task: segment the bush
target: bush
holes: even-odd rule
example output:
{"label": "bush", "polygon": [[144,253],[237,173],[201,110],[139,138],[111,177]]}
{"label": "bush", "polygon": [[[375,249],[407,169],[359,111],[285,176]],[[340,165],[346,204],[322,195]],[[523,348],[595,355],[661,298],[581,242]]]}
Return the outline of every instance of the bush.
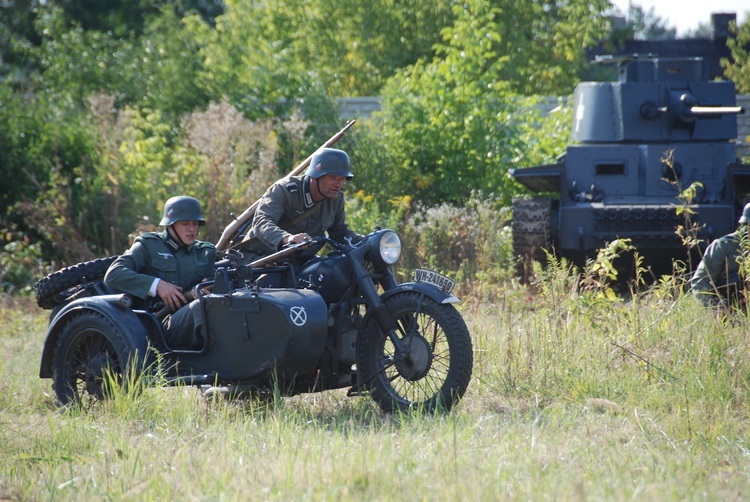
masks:
{"label": "bush", "polygon": [[12,293],[16,292],[27,293],[31,291],[31,287],[38,277],[45,275],[49,272],[49,267],[43,263],[40,243],[32,243],[27,235],[19,231],[14,226],[0,231],[0,238],[3,244],[0,253],[0,291],[7,293]]}
{"label": "bush", "polygon": [[510,225],[510,208],[502,206],[500,201],[493,197],[484,198],[480,193],[473,193],[466,204],[461,207],[446,203],[433,206],[427,206],[408,197],[395,197],[388,200],[390,209],[382,210],[375,197],[361,190],[349,197],[347,209],[348,222],[353,229],[363,233],[371,230],[376,226],[386,227],[398,232],[402,240],[402,258],[394,269],[400,281],[409,280],[415,267],[429,268],[445,274],[458,282],[457,292],[469,288],[474,292],[479,285],[495,291],[498,285],[512,278],[514,263]]}

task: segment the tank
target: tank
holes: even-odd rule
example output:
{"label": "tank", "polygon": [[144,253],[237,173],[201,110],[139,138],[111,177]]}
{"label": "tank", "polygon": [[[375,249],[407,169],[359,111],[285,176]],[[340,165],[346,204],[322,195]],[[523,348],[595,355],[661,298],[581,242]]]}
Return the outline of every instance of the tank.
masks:
{"label": "tank", "polygon": [[703,58],[664,58],[637,55],[617,58],[610,57],[598,58],[595,63],[617,65],[618,80],[611,82],[581,82],[574,92],[571,143],[554,164],[514,169],[509,174],[533,193],[513,200],[513,246],[524,274],[531,259],[545,262],[545,249],[581,265],[606,243],[619,238],[628,238],[654,273],[670,273],[675,259],[698,265],[676,232],[677,226],[685,224],[685,214],[678,214],[677,207],[685,203],[677,196],[696,181],[703,184],[689,205],[703,248],[713,239],[735,230],[740,211],[750,192],[750,165],[741,164],[736,155],[737,115],[745,111],[736,105],[735,85],[730,81],[708,81]]}

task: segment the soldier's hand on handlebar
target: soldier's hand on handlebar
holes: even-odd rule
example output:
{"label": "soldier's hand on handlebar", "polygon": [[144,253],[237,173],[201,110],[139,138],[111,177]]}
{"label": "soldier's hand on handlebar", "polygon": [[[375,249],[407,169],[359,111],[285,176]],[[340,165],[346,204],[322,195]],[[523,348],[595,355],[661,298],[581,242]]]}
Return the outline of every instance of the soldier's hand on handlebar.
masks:
{"label": "soldier's hand on handlebar", "polygon": [[[304,243],[313,240],[308,234],[304,233],[299,234],[294,234],[287,238],[284,244],[288,245],[292,245]],[[299,249],[305,249],[309,246],[304,246]]]}
{"label": "soldier's hand on handlebar", "polygon": [[157,295],[162,299],[167,307],[173,312],[174,312],[188,302],[182,292],[182,288],[164,280],[159,280],[156,290]]}

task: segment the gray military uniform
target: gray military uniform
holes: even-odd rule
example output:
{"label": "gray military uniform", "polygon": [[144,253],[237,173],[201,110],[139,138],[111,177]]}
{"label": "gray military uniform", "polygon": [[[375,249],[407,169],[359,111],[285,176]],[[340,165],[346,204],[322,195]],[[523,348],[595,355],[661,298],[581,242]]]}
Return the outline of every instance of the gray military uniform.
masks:
{"label": "gray military uniform", "polygon": [[[279,250],[284,237],[302,233],[315,237],[327,233],[331,239],[341,242],[351,239],[354,243],[361,239],[360,235],[348,228],[345,217],[345,203],[343,191],[336,199],[324,199],[318,202],[313,201],[310,189],[310,178],[306,176],[290,176],[276,182],[268,189],[259,201],[253,223],[244,241],[250,242],[245,251],[251,254],[251,260],[271,254]],[[306,217],[292,225],[288,225],[301,215],[312,209],[315,205],[319,206]]]}
{"label": "gray military uniform", "polygon": [[739,283],[739,261],[741,254],[739,232],[734,232],[713,241],[708,247],[690,282],[691,290],[703,303],[708,304],[718,301],[717,292],[722,292],[729,286]]}
{"label": "gray military uniform", "polygon": [[[136,238],[131,248],[113,262],[105,275],[104,282],[111,287],[145,300],[156,277],[181,287],[186,292],[205,279],[212,279],[215,274],[215,247],[211,243],[199,241],[188,247],[183,246],[173,239],[166,229],[161,233],[153,232],[146,233]],[[175,347],[196,347],[202,344],[200,333],[202,318],[199,301],[195,300],[166,318],[163,323],[168,345]]]}

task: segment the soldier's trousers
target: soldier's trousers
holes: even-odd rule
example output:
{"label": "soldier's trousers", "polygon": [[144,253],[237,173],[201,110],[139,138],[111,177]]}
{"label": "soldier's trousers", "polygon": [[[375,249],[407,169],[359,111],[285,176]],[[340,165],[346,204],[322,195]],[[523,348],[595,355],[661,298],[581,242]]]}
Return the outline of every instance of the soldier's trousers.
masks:
{"label": "soldier's trousers", "polygon": [[181,308],[172,314],[166,317],[162,323],[164,329],[166,341],[171,348],[188,349],[200,349],[204,346],[203,325],[203,317],[201,309],[200,301],[196,299]]}

